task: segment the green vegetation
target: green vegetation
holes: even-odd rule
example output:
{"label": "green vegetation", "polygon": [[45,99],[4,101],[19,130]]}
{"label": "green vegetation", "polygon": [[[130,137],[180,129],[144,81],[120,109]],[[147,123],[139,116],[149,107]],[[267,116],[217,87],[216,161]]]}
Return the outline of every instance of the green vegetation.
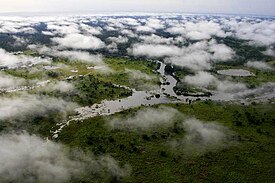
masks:
{"label": "green vegetation", "polygon": [[73,97],[73,101],[77,102],[83,105],[89,105],[93,104],[98,103],[105,99],[116,99],[125,97],[129,96],[133,93],[127,89],[121,87],[117,87],[115,86],[110,82],[108,82],[102,81],[98,79],[91,75],[86,75],[88,76],[78,77],[79,78],[73,80],[79,93],[74,96]]}
{"label": "green vegetation", "polygon": [[256,76],[240,77],[235,76],[229,77],[231,79],[232,77],[233,81],[246,83],[250,88],[254,88],[263,84],[267,82],[275,82],[275,71],[268,71],[260,70],[252,68],[248,68],[243,66],[228,66],[221,64],[222,65],[217,65],[212,71],[212,72],[216,72],[217,70],[230,69],[242,69],[247,70],[254,74]]}
{"label": "green vegetation", "polygon": [[[143,61],[137,60],[131,60],[123,58],[107,58],[106,57],[105,62],[114,72],[106,75],[107,74],[101,74],[99,73],[94,76],[97,77],[108,82],[111,82],[118,85],[122,85],[137,89],[141,89],[140,86],[142,84],[155,85],[159,85],[159,78],[157,73],[156,75],[156,71],[158,67],[158,64],[154,62]],[[142,77],[140,78],[134,78],[125,70],[132,70],[139,71],[142,73],[147,75],[153,79],[147,80],[143,79]]]}
{"label": "green vegetation", "polygon": [[40,71],[39,68],[42,66],[37,66],[37,69],[31,68],[33,69],[25,68],[9,69],[4,71],[5,73],[16,77],[20,77],[26,79],[42,79],[46,77],[48,75],[45,73]]}
{"label": "green vegetation", "polygon": [[[190,105],[178,104],[172,104],[168,105],[191,117],[195,117],[204,121],[215,121],[230,128],[237,134],[238,143],[233,146],[213,152],[208,152],[200,156],[188,156],[179,150],[171,148],[167,142],[174,139],[180,139],[184,137],[185,131],[180,124],[183,119],[178,119],[170,127],[162,128],[144,132],[116,130],[112,130],[107,127],[106,122],[111,117],[97,117],[92,119],[88,119],[81,123],[76,122],[65,128],[60,135],[59,141],[74,147],[90,150],[97,154],[109,154],[123,164],[128,163],[132,166],[132,172],[131,176],[124,179],[123,182],[226,182],[271,182],[275,179],[273,171],[275,167],[275,161],[274,154],[275,148],[274,144],[275,138],[275,117],[274,104],[261,104],[246,106],[236,104],[220,103],[206,101],[204,102],[198,102]],[[138,109],[133,109],[111,116],[112,117],[122,117],[130,114],[134,114]]]}
{"label": "green vegetation", "polygon": [[195,96],[199,97],[206,96],[208,97],[211,96],[211,93],[199,88],[193,87],[183,82],[177,82],[176,86],[173,88],[176,94],[178,95],[191,96]]}

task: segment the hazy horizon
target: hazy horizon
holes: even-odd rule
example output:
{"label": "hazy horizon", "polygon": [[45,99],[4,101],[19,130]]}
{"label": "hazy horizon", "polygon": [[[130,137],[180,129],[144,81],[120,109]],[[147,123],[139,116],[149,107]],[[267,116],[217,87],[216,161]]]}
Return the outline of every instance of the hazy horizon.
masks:
{"label": "hazy horizon", "polygon": [[92,14],[101,13],[127,13],[131,12],[142,13],[180,13],[203,14],[229,14],[252,15],[264,15],[275,16],[275,1],[271,0],[238,0],[227,1],[225,0],[203,0],[205,1],[197,0],[163,0],[159,1],[155,0],[147,0],[149,1],[142,0],[138,2],[134,1],[119,0],[115,1],[107,0],[92,0],[94,1],[82,0],[78,1],[72,0],[59,0],[55,1],[51,0],[44,2],[40,0],[27,0],[23,2],[19,0],[0,0],[1,4],[0,10],[0,14],[51,14],[74,13],[81,14],[88,13]]}

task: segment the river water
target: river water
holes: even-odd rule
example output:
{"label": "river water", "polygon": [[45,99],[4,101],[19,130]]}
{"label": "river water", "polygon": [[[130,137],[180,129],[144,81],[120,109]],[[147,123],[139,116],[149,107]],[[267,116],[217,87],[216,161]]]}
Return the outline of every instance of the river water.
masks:
{"label": "river water", "polygon": [[[173,89],[177,85],[177,80],[172,76],[165,73],[165,69],[166,65],[159,61],[160,67],[157,71],[161,76],[160,80],[162,84],[161,83],[160,89],[156,90],[148,91],[138,91],[134,89],[129,88],[125,86],[119,86],[124,87],[133,91],[133,95],[126,98],[114,100],[104,100],[99,104],[95,104],[91,106],[81,107],[74,110],[78,113],[78,115],[69,117],[68,121],[57,124],[58,129],[52,132],[53,138],[57,138],[59,133],[61,132],[64,127],[69,125],[73,121],[82,121],[86,119],[98,116],[105,116],[109,115],[129,109],[141,106],[148,106],[157,104],[176,103],[188,103],[189,101],[193,101],[198,99],[202,100],[209,99],[217,101],[230,101],[235,100],[235,94],[223,93],[222,92],[210,91],[213,95],[209,97],[201,97],[179,96],[175,93]],[[238,100],[242,102],[245,102],[245,100]],[[272,96],[274,99],[274,94]]]}

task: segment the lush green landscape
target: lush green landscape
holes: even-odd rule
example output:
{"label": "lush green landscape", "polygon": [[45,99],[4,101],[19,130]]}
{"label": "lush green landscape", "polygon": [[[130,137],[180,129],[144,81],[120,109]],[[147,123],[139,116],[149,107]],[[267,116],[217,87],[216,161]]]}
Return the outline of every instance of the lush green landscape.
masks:
{"label": "lush green landscape", "polygon": [[157,181],[164,182],[220,182],[224,181],[229,182],[271,182],[275,178],[273,172],[275,163],[274,160],[274,124],[275,116],[274,105],[260,104],[248,106],[244,106],[236,104],[210,102],[199,102],[189,105],[177,104],[168,106],[176,109],[188,116],[197,118],[207,123],[213,121],[226,126],[236,133],[234,136],[236,143],[232,146],[212,152],[206,152],[201,155],[186,154],[179,148],[173,149],[168,142],[175,139],[180,139],[184,137],[185,131],[181,125],[182,118],[178,118],[168,127],[155,129],[141,132],[137,131],[121,130],[110,130],[106,124],[109,119],[118,116],[124,116],[134,114],[138,109],[132,109],[110,117],[98,117],[79,123],[73,123],[63,131],[58,141],[67,144],[72,147],[80,147],[98,154],[109,154],[119,160],[121,164],[130,164],[133,172],[130,177],[123,179],[123,182],[153,182]]}
{"label": "lush green landscape", "polygon": [[39,183],[142,182],[185,183],[194,182],[236,183],[251,182],[275,182],[275,28],[275,17],[263,17],[245,16],[165,14],[143,15],[103,15],[15,17],[11,16],[0,17],[0,183]]}

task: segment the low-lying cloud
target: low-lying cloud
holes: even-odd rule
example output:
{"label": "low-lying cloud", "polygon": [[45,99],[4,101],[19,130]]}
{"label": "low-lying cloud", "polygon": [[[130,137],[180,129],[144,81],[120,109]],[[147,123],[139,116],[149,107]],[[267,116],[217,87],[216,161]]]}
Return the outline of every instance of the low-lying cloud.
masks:
{"label": "low-lying cloud", "polygon": [[12,88],[25,84],[26,80],[25,82],[25,79],[15,77],[8,75],[7,75],[0,73],[0,91],[1,89]]}
{"label": "low-lying cloud", "polygon": [[242,83],[236,83],[231,81],[225,80],[220,80],[214,76],[207,72],[201,71],[198,72],[198,73],[193,76],[186,76],[184,79],[185,82],[191,85],[202,88],[215,88],[216,90],[228,93],[235,93],[243,91],[247,89],[246,85]]}
{"label": "low-lying cloud", "polygon": [[141,110],[137,112],[132,116],[130,116],[123,118],[114,118],[110,121],[108,123],[109,127],[112,129],[135,130],[149,130],[156,127],[159,127],[167,125],[174,123],[178,116],[182,115],[180,112],[175,109],[167,107],[160,107],[158,108],[148,108]]}
{"label": "low-lying cloud", "polygon": [[65,81],[59,81],[51,83],[47,85],[45,85],[47,86],[43,88],[40,90],[49,92],[58,91],[62,93],[66,93],[73,92],[75,89],[74,85]]}
{"label": "low-lying cloud", "polygon": [[89,36],[75,33],[76,34],[69,34],[64,37],[60,37],[52,38],[52,41],[57,43],[60,46],[65,48],[82,49],[99,49],[105,47],[105,44],[98,38],[93,36]]}
{"label": "low-lying cloud", "polygon": [[13,67],[19,67],[25,65],[39,64],[43,63],[47,64],[51,63],[51,61],[50,59],[46,59],[39,57],[34,57],[28,56],[21,54],[23,55],[15,55],[11,53],[7,52],[3,49],[0,48],[0,66]]}
{"label": "low-lying cloud", "polygon": [[152,44],[136,44],[130,49],[128,49],[128,52],[133,55],[138,56],[156,57],[162,57],[169,56],[180,55],[181,51],[181,49],[175,46],[169,46],[157,44],[156,45]]}
{"label": "low-lying cloud", "polygon": [[94,155],[85,153],[79,150],[70,150],[62,145],[49,141],[44,140],[37,136],[26,134],[8,134],[0,136],[0,147],[1,145],[0,154],[1,154],[0,161],[0,182],[13,182],[32,183],[36,182],[55,183],[90,180],[94,176],[101,176],[119,179],[125,176],[129,175],[129,167],[122,168],[112,157],[108,156],[95,157]]}
{"label": "low-lying cloud", "polygon": [[191,118],[193,119],[188,119],[183,122],[183,126],[185,130],[185,135],[183,139],[175,141],[172,142],[172,146],[177,149],[182,151],[187,155],[200,155],[207,152],[217,150],[228,147],[234,144],[233,136],[233,132],[224,126],[221,125],[213,122],[203,122],[197,119]]}
{"label": "low-lying cloud", "polygon": [[49,56],[65,58],[74,61],[80,61],[85,63],[89,63],[97,65],[105,65],[105,62],[104,64],[102,55],[95,55],[91,54],[88,52],[84,51],[66,50],[60,50],[57,48],[52,48],[44,46],[34,45],[30,45],[29,48],[39,52],[40,54],[44,54]]}
{"label": "low-lying cloud", "polygon": [[274,70],[274,68],[273,68],[268,64],[264,62],[258,61],[250,61],[246,63],[245,66],[258,69],[261,70]]}
{"label": "low-lying cloud", "polygon": [[15,97],[7,98],[9,97],[0,97],[0,120],[7,120],[11,119],[22,120],[27,119],[34,116],[44,116],[51,112],[59,112],[64,115],[64,118],[67,112],[73,111],[78,105],[74,103],[65,101],[61,99],[51,97],[34,95],[24,94],[23,95]]}
{"label": "low-lying cloud", "polygon": [[130,76],[129,79],[129,83],[135,85],[133,86],[137,86],[136,89],[139,90],[155,90],[159,88],[159,86],[150,82],[155,79],[156,79],[156,76],[150,75],[142,72],[138,70],[129,69],[125,69],[125,73],[126,73]]}

